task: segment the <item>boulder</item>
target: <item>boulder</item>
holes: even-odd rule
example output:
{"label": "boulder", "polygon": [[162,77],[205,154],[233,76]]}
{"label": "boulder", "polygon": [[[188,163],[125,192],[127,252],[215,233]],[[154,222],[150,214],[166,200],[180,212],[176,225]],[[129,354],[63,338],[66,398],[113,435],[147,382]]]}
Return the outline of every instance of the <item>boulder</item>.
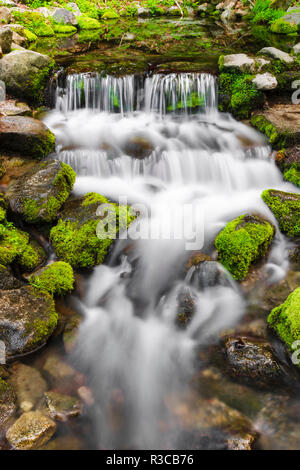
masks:
{"label": "boulder", "polygon": [[26,116],[31,114],[31,110],[27,104],[25,103],[19,102],[15,100],[8,100],[4,101],[0,101],[0,116]]}
{"label": "boulder", "polygon": [[297,44],[293,46],[293,52],[297,55],[299,55],[300,53],[300,42],[298,43]]}
{"label": "boulder", "polygon": [[255,85],[258,90],[261,90],[266,91],[276,89],[278,85],[277,79],[271,74],[267,72],[263,74],[258,74],[252,81]]}
{"label": "boulder", "polygon": [[40,121],[29,117],[17,116],[8,116],[0,118],[0,146],[3,151],[20,154],[38,159],[45,157],[55,149],[55,138],[51,131]]}
{"label": "boulder", "polygon": [[52,391],[45,392],[45,397],[48,408],[49,408],[50,416],[56,420],[64,422],[71,418],[78,416],[81,412],[81,408],[79,400],[76,397],[63,394]]}
{"label": "boulder", "polygon": [[298,26],[300,25],[300,7],[295,7],[295,10],[292,10],[288,11],[288,14],[284,15],[281,19],[290,24]]}
{"label": "boulder", "polygon": [[287,53],[273,47],[266,47],[262,49],[261,49],[258,54],[261,55],[267,56],[285,63],[286,64],[291,64],[293,63],[295,59]]}
{"label": "boulder", "polygon": [[23,412],[27,412],[32,410],[41,398],[42,399],[47,389],[47,383],[43,378],[38,370],[33,367],[20,363],[15,363],[10,369],[11,375],[9,379],[9,383],[13,388],[16,394],[19,407]]}
{"label": "boulder", "polygon": [[43,94],[45,86],[54,66],[54,61],[47,56],[34,51],[14,51],[6,55],[0,60],[0,80],[5,82],[7,91],[15,96],[25,98],[37,104],[41,103],[43,100]]}
{"label": "boulder", "polygon": [[76,175],[70,166],[57,160],[48,160],[48,161],[37,164],[15,182],[8,190],[6,194],[11,211],[16,214],[28,223],[49,222],[53,221],[57,216],[58,211],[69,196],[74,184]]}
{"label": "boulder", "polygon": [[16,399],[13,390],[9,384],[0,378],[0,437],[5,431],[14,415],[16,411]]}
{"label": "boulder", "polygon": [[73,2],[71,2],[67,4],[67,7],[72,9],[73,14],[76,16],[81,16],[82,14],[77,4]]}
{"label": "boulder", "polygon": [[262,198],[267,205],[273,213],[278,222],[280,230],[286,234],[291,237],[300,237],[300,194],[288,193],[281,191],[270,189],[266,190],[262,193]]}
{"label": "boulder", "polygon": [[71,11],[64,8],[56,8],[54,12],[53,12],[51,16],[54,21],[59,24],[69,25],[76,26],[78,23],[77,19],[74,13]]}
{"label": "boulder", "polygon": [[10,51],[13,38],[13,33],[11,29],[9,27],[5,26],[0,26],[0,46],[2,50],[3,54],[8,54]]}
{"label": "boulder", "polygon": [[149,8],[139,7],[138,6],[137,12],[137,16],[140,17],[151,17],[151,10]]}
{"label": "boulder", "polygon": [[8,357],[28,353],[45,344],[47,340],[55,329],[57,322],[57,315],[52,297],[48,294],[44,292],[42,293],[29,286],[25,286],[18,289],[5,290],[1,291],[0,304],[0,339],[6,344],[6,353]]}
{"label": "boulder", "polygon": [[1,9],[0,7],[0,23],[2,24],[6,24],[10,23],[11,19],[11,13],[10,9],[6,7],[2,7]]}
{"label": "boulder", "polygon": [[52,437],[56,429],[56,423],[50,418],[37,411],[30,411],[32,412],[23,413],[19,419],[10,427],[6,434],[6,437],[11,446],[15,449],[20,450],[31,450],[46,444]]}
{"label": "boulder", "polygon": [[241,53],[239,54],[234,54],[222,56],[222,60],[220,66],[221,71],[237,71],[243,73],[253,73],[255,67],[255,63],[254,59],[245,54]]}

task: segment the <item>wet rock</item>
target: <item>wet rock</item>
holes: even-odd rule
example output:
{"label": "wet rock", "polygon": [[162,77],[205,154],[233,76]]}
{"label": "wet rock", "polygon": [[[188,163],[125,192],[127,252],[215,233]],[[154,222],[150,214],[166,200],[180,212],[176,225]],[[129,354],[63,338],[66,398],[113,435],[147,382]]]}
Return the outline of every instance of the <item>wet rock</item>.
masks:
{"label": "wet rock", "polygon": [[261,49],[258,54],[273,58],[281,61],[287,64],[289,64],[293,63],[295,59],[287,53],[284,52],[276,48],[272,47],[266,47],[262,49]]}
{"label": "wet rock", "polygon": [[0,79],[5,82],[7,91],[15,96],[28,99],[37,104],[43,102],[43,94],[46,83],[54,66],[54,61],[47,56],[33,51],[14,51],[6,55],[0,60]]}
{"label": "wet rock", "polygon": [[0,46],[4,55],[9,53],[11,49],[12,39],[13,34],[11,29],[9,27],[1,26],[0,27]]}
{"label": "wet rock", "polygon": [[19,407],[22,411],[31,411],[42,397],[44,396],[44,393],[47,389],[47,383],[43,378],[38,370],[33,367],[20,363],[15,363],[10,369],[11,375],[9,381],[13,388],[16,394]]}
{"label": "wet rock", "polygon": [[74,349],[76,345],[78,337],[79,329],[80,324],[83,318],[79,315],[74,315],[69,319],[68,319],[65,325],[63,336],[63,341],[65,349],[67,353],[71,353]]}
{"label": "wet rock", "polygon": [[58,391],[62,393],[71,393],[81,385],[83,385],[84,377],[76,371],[72,366],[65,361],[57,354],[50,354],[47,358],[43,366],[43,370],[53,387]]}
{"label": "wet rock", "polygon": [[262,285],[260,289],[257,293],[256,302],[258,302],[262,309],[263,309],[268,313],[275,307],[284,302],[290,293],[300,285],[300,272],[294,271],[289,271],[284,279],[270,286],[268,285]]}
{"label": "wet rock", "polygon": [[16,401],[14,393],[12,389],[9,384],[0,378],[0,436],[6,429],[9,425],[16,411]]}
{"label": "wet rock", "polygon": [[18,279],[14,277],[10,268],[0,265],[0,290],[4,290],[15,289],[20,288],[22,284],[21,283]]}
{"label": "wet rock", "polygon": [[123,147],[123,149],[124,153],[135,158],[142,159],[143,159],[150,156],[154,149],[154,147],[151,141],[146,138],[142,136],[133,136],[127,141]]}
{"label": "wet rock", "polygon": [[28,116],[31,114],[31,110],[27,104],[25,103],[19,102],[15,100],[5,100],[7,101],[0,102],[0,115],[5,116]]}
{"label": "wet rock", "polygon": [[25,450],[35,449],[47,443],[53,435],[56,429],[56,425],[53,420],[39,412],[35,411],[31,411],[23,414],[21,416],[10,428],[6,433],[6,437],[8,441],[14,449]]}
{"label": "wet rock", "polygon": [[81,408],[79,400],[75,397],[66,395],[52,391],[47,391],[45,395],[46,402],[50,412],[51,417],[59,421],[64,422],[71,418],[78,416],[81,412]]}
{"label": "wet rock", "polygon": [[57,323],[57,315],[54,308],[54,302],[51,296],[45,293],[38,292],[34,288],[26,286],[18,289],[6,290],[1,291],[0,304],[0,339],[6,344],[6,352],[8,357],[16,355],[28,353],[45,344],[47,340],[54,330]]}
{"label": "wet rock", "polygon": [[11,20],[11,13],[10,9],[6,7],[2,7],[1,9],[0,7],[0,23],[2,24],[6,24],[10,22]]}
{"label": "wet rock", "polygon": [[16,181],[16,183],[9,188],[6,194],[11,211],[29,223],[48,222],[54,221],[59,210],[68,197],[73,187],[75,181],[76,175],[70,166],[63,163],[57,160],[47,160],[47,161],[36,165]]}
{"label": "wet rock", "polygon": [[199,266],[199,264],[204,262],[205,261],[211,261],[211,257],[208,255],[204,253],[198,252],[196,252],[189,258],[186,264],[186,268],[187,272],[192,266]]}
{"label": "wet rock", "polygon": [[300,235],[300,228],[299,224],[300,216],[300,194],[288,193],[281,191],[274,190],[270,189],[263,192],[261,197],[273,213],[277,220],[279,224],[280,230],[286,234],[291,237],[296,237]]}
{"label": "wet rock", "polygon": [[71,11],[64,8],[56,8],[54,12],[51,14],[52,18],[55,22],[60,24],[76,26],[78,23],[77,19],[74,13]]}
{"label": "wet rock", "polygon": [[198,289],[202,289],[210,287],[219,286],[227,286],[231,284],[231,279],[227,272],[222,266],[221,264],[215,261],[203,261],[203,262],[194,267],[190,279],[190,284]]}
{"label": "wet rock", "polygon": [[78,438],[78,437],[70,435],[72,436],[60,436],[51,440],[46,444],[43,446],[37,449],[42,451],[46,450],[48,451],[52,450],[56,451],[61,450],[83,450],[85,447],[84,443]]}
{"label": "wet rock", "polygon": [[8,116],[0,118],[0,145],[3,151],[19,153],[19,154],[32,157],[36,159],[40,159],[46,156],[55,149],[55,138],[51,131],[40,121],[29,117],[17,116]]}
{"label": "wet rock", "polygon": [[282,370],[278,360],[276,358],[272,348],[268,342],[241,336],[242,337],[230,337],[224,340],[224,346],[228,372],[232,377],[240,379],[252,385],[262,388],[273,386],[281,382],[282,378]]}
{"label": "wet rock", "polygon": [[278,84],[277,79],[271,74],[267,72],[263,74],[258,74],[252,81],[255,85],[258,90],[264,90],[264,91],[276,89]]}

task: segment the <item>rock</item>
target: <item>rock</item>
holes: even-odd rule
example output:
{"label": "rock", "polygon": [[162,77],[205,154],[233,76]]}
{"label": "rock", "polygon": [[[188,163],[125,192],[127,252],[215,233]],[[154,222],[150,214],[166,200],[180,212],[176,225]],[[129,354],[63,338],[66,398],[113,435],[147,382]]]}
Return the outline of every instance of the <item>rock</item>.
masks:
{"label": "rock", "polygon": [[264,201],[268,206],[278,221],[280,230],[286,234],[291,237],[295,237],[300,236],[300,227],[299,223],[300,217],[300,194],[288,193],[280,191],[269,189],[271,190],[266,190],[262,193],[262,197]]}
{"label": "rock", "polygon": [[68,25],[76,26],[78,23],[77,19],[74,13],[64,8],[56,8],[54,12],[51,16],[53,20],[57,23],[61,24]]}
{"label": "rock", "polygon": [[153,143],[148,139],[147,138],[142,136],[137,135],[135,136],[131,136],[130,139],[123,144],[122,149],[125,154],[138,159],[142,159],[146,158],[150,156],[154,149]]}
{"label": "rock", "polygon": [[14,449],[25,450],[36,449],[36,448],[46,444],[51,438],[55,432],[56,428],[56,424],[53,420],[39,412],[35,411],[31,411],[23,414],[21,416],[9,429],[6,434],[6,437],[8,441]]}
{"label": "rock", "polygon": [[294,54],[298,55],[299,53],[300,55],[300,42],[298,43],[295,45],[294,44],[293,50]]}
{"label": "rock", "polygon": [[46,266],[39,269],[32,274],[29,278],[29,283],[40,290],[49,292],[52,295],[56,295],[61,296],[65,295],[73,290],[74,286],[74,275],[72,267],[67,263],[60,261],[50,263]]}
{"label": "rock", "polygon": [[11,13],[10,9],[6,7],[2,7],[1,9],[0,7],[0,23],[2,24],[6,24],[10,23],[11,19]]}
{"label": "rock", "polygon": [[13,275],[10,268],[0,265],[0,290],[4,290],[15,289],[21,287],[21,282],[13,276]]}
{"label": "rock", "polygon": [[300,9],[299,7],[295,10],[297,11],[290,10],[287,14],[280,18],[282,20],[290,24],[298,26],[300,25]]}
{"label": "rock", "polygon": [[6,194],[11,211],[16,214],[28,223],[50,222],[56,219],[58,211],[69,196],[74,184],[76,175],[70,166],[57,160],[47,160],[47,161],[36,165],[16,181],[16,183],[9,188]]}
{"label": "rock", "polygon": [[182,10],[176,6],[172,6],[168,8],[166,12],[168,14],[166,15],[175,16],[182,16]]}
{"label": "rock", "polygon": [[275,231],[274,226],[264,219],[259,216],[249,215],[239,217],[228,223],[215,239],[215,245],[218,251],[218,258],[223,265],[232,275],[235,279],[240,280],[245,278],[251,266],[266,255],[274,235]]}
{"label": "rock", "polygon": [[47,389],[47,383],[42,377],[39,371],[33,367],[20,363],[15,363],[10,370],[11,372],[11,376],[9,382],[12,386],[16,394],[19,407],[23,411],[31,411],[35,406],[41,398],[43,398],[44,394]]}
{"label": "rock", "polygon": [[51,131],[40,121],[29,117],[17,116],[9,116],[0,118],[0,145],[3,151],[18,153],[22,155],[32,157],[38,159],[45,157],[55,149],[55,138]]}
{"label": "rock", "polygon": [[227,24],[232,23],[236,21],[236,14],[234,10],[229,9],[225,9],[220,16],[221,21],[225,24]]}
{"label": "rock", "polygon": [[[65,325],[63,336],[63,341],[65,349],[67,353],[71,353],[74,349],[76,345],[78,337],[79,329],[80,324],[83,318],[79,315],[73,315],[72,317],[68,319]],[[0,274],[1,276],[1,272],[0,270]]]}
{"label": "rock", "polygon": [[190,256],[187,262],[185,267],[187,272],[191,267],[195,266],[196,268],[198,267],[200,263],[202,263],[206,261],[211,261],[211,257],[208,255],[204,253],[200,252],[196,252],[191,256]]}
{"label": "rock", "polygon": [[260,55],[264,55],[281,61],[287,64],[291,64],[293,63],[295,59],[293,57],[286,53],[280,50],[273,47],[266,47],[262,49],[261,49],[258,54]]}
{"label": "rock", "polygon": [[8,27],[4,26],[0,26],[0,46],[2,50],[3,54],[7,54],[10,52],[11,48],[13,34],[12,30]]}
{"label": "rock", "polygon": [[81,16],[82,14],[77,4],[73,2],[71,2],[67,4],[67,7],[72,9],[73,14],[76,16]]}
{"label": "rock", "polygon": [[202,4],[198,6],[196,11],[199,13],[205,12],[207,11],[208,5],[209,4],[205,3],[203,4]]}
{"label": "rock", "polygon": [[57,322],[57,315],[55,311],[54,302],[51,296],[45,293],[40,293],[30,286],[25,286],[18,289],[5,290],[1,291],[0,304],[0,339],[6,344],[6,353],[8,357],[28,353],[45,344],[47,340],[55,329]]}
{"label": "rock", "polygon": [[56,438],[53,439],[45,445],[37,449],[42,451],[46,450],[49,451],[55,450],[53,451],[64,450],[72,450],[76,451],[85,449],[85,446],[82,440],[80,440],[77,436],[69,435],[65,436],[60,436]]}
{"label": "rock", "polygon": [[0,115],[3,116],[28,116],[31,114],[31,110],[27,104],[25,103],[19,102],[15,100],[7,100],[5,101],[0,101]]}
{"label": "rock", "polygon": [[[13,31],[12,41],[13,41],[11,46],[13,50],[14,49],[16,45],[21,46],[25,44],[26,43],[26,39],[20,35],[15,31]],[[22,48],[25,50],[27,49]]]}
{"label": "rock", "polygon": [[293,147],[288,149],[277,153],[275,159],[276,163],[283,173],[284,179],[300,187],[300,145]]}
{"label": "rock", "polygon": [[17,6],[15,2],[12,0],[1,0],[1,5],[11,7],[15,7]]}
{"label": "rock", "polygon": [[0,80],[5,82],[7,91],[15,96],[28,99],[37,104],[41,103],[43,100],[43,94],[45,86],[54,66],[54,61],[47,56],[33,51],[14,51],[0,59]]}
{"label": "rock", "polygon": [[42,15],[43,15],[44,18],[50,18],[52,13],[52,9],[50,9],[46,7],[40,7],[39,9],[38,7],[38,12]]}
{"label": "rock", "polygon": [[16,411],[16,401],[14,393],[12,389],[9,384],[0,378],[0,437],[9,425]]}
{"label": "rock", "polygon": [[81,408],[79,400],[75,397],[66,395],[52,391],[47,391],[45,395],[46,402],[50,412],[51,417],[59,421],[64,422],[73,417],[78,416],[81,412]]}
{"label": "rock", "polygon": [[220,70],[225,72],[236,71],[244,73],[249,73],[249,72],[253,73],[255,69],[255,62],[253,58],[251,58],[245,54],[241,53],[239,54],[234,54],[222,56],[222,60],[220,66]]}
{"label": "rock", "polygon": [[58,354],[51,354],[47,358],[43,366],[43,371],[46,375],[53,387],[58,391],[62,393],[73,393],[79,386],[83,385],[83,377],[69,364],[66,361],[62,360]]}
{"label": "rock", "polygon": [[137,16],[140,17],[151,17],[151,10],[149,8],[139,7],[138,6],[137,12]]}
{"label": "rock", "polygon": [[232,281],[226,270],[225,270],[221,264],[215,261],[203,261],[196,266],[193,271],[190,277],[190,284],[194,286],[198,290],[205,289],[209,287],[220,286],[230,286]]}
{"label": "rock", "polygon": [[276,89],[278,84],[277,80],[272,74],[268,73],[263,73],[265,74],[258,74],[252,81],[255,85],[258,90],[264,90],[264,91]]}
{"label": "rock", "polygon": [[256,339],[252,339],[243,336],[239,337],[230,337],[224,340],[225,351],[227,366],[227,370],[230,376],[240,379],[249,384],[262,388],[271,387],[281,382],[282,378],[282,371],[279,363],[275,356],[272,348],[268,342]]}
{"label": "rock", "polygon": [[297,106],[285,104],[277,104],[268,108],[258,114],[256,114],[251,117],[251,124],[267,136],[270,143],[274,148],[278,149],[287,148],[300,142],[300,115],[297,111]]}

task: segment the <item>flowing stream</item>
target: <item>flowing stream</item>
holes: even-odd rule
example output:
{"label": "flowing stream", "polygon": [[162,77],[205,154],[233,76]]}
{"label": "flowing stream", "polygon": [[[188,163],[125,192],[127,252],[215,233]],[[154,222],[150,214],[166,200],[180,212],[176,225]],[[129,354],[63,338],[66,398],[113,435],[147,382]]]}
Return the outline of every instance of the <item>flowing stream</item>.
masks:
{"label": "flowing stream", "polygon": [[[56,108],[46,116],[46,123],[56,135],[58,158],[72,166],[78,174],[73,194],[80,195],[93,191],[103,194],[115,202],[121,200],[140,209],[140,216],[132,225],[148,236],[117,240],[107,262],[95,268],[88,278],[85,297],[76,304],[84,316],[74,357],[87,373],[96,400],[92,413],[97,445],[101,448],[156,448],[180,446],[180,430],[172,423],[172,407],[168,405],[171,396],[183,394],[193,373],[196,350],[200,345],[216,342],[220,331],[237,323],[246,311],[247,304],[238,285],[217,261],[205,262],[186,271],[185,263],[194,252],[201,251],[215,259],[214,238],[229,220],[246,213],[259,213],[277,225],[273,215],[261,199],[262,190],[269,188],[295,192],[295,187],[284,181],[273,160],[270,148],[256,131],[217,110],[217,87],[215,77],[207,74],[187,74],[155,75],[148,77],[127,76],[120,78],[91,73],[68,76],[65,80],[60,80],[56,92]],[[288,269],[287,242],[278,230],[265,268],[270,284],[284,277]],[[184,328],[177,325],[181,297],[192,299],[193,311],[190,320]]]}

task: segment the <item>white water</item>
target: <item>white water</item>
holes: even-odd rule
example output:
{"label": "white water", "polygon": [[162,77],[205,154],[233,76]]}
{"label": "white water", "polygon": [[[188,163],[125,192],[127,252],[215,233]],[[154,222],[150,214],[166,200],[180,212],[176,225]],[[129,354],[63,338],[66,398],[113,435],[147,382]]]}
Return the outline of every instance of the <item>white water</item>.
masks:
{"label": "white water", "polygon": [[[168,228],[175,230],[181,227],[187,216],[180,210],[187,204],[201,209],[195,220],[204,237],[204,252],[214,255],[213,239],[229,220],[246,213],[260,213],[276,225],[275,219],[260,197],[263,189],[272,188],[295,192],[295,187],[284,182],[271,156],[271,150],[254,130],[217,111],[217,97],[214,77],[203,74],[183,74],[139,79],[133,77],[117,78],[84,75],[68,77],[66,89],[59,88],[57,92],[57,108],[47,115],[46,123],[56,135],[58,158],[72,166],[78,174],[74,190],[77,196],[94,190],[116,201],[122,195],[131,204],[142,204],[151,209],[150,228],[160,230]],[[165,402],[169,393],[180,393],[192,374],[195,348],[206,341],[214,342],[219,331],[237,322],[245,311],[245,302],[237,285],[221,266],[217,267],[221,272],[216,277],[216,264],[204,263],[199,271],[190,270],[185,277],[183,267],[191,252],[186,250],[186,238],[166,240],[161,238],[154,240],[118,241],[107,265],[96,267],[89,281],[85,297],[79,306],[84,314],[76,356],[87,370],[97,400],[93,413],[99,446],[111,448],[163,448],[162,422],[167,422]],[[288,269],[287,242],[278,229],[266,267],[270,283],[282,279]],[[186,329],[177,328],[178,298],[183,292],[194,300],[194,314]],[[139,223],[143,226],[147,221],[142,219]]]}

